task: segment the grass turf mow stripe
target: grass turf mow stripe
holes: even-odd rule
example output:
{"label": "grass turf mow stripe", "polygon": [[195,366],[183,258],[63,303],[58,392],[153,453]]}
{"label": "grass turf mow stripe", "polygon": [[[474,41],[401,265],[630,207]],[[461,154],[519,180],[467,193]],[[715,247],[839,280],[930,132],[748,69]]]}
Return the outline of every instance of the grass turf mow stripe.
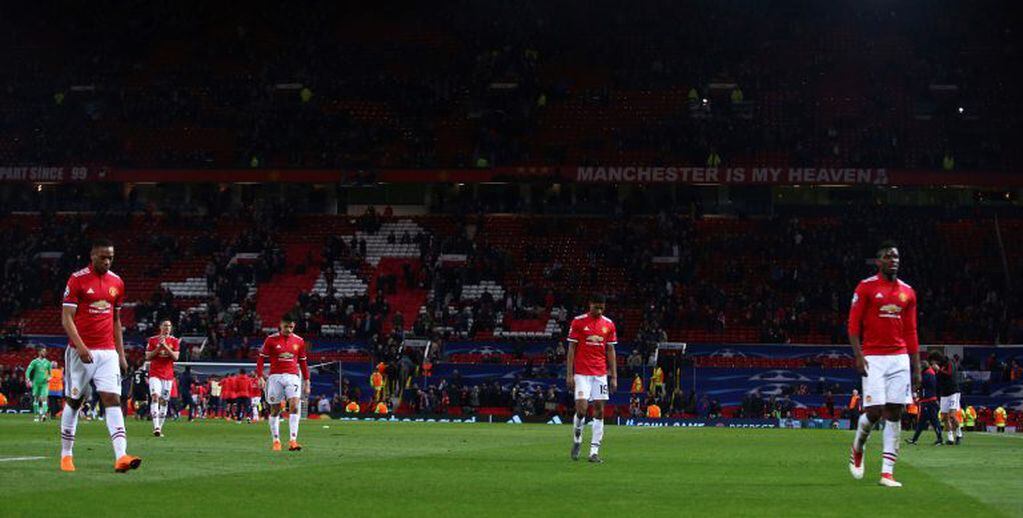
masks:
{"label": "grass turf mow stripe", "polygon": [[113,455],[104,422],[80,422],[75,449],[76,473],[61,473],[58,468],[59,436],[57,423],[35,423],[24,416],[4,416],[0,418],[0,457],[46,456],[44,462],[6,462],[0,470],[0,516],[38,516],[41,501],[47,514],[66,512],[89,517],[146,510],[172,516],[241,516],[266,511],[303,515],[343,515],[407,516],[411,513],[453,516],[578,516],[603,515],[850,516],[884,512],[899,516],[978,515],[1023,517],[1023,478],[1017,475],[1023,455],[1023,442],[986,434],[968,434],[960,447],[902,446],[895,474],[905,487],[897,489],[878,487],[881,434],[873,434],[867,446],[865,480],[854,481],[847,471],[850,431],[699,428],[632,428],[607,425],[601,453],[606,463],[599,465],[570,461],[571,427],[548,425],[303,421],[299,439],[305,450],[272,452],[267,423],[167,422],[165,439],[152,437],[150,422],[128,421],[129,452],[145,459],[141,469],[127,474],[113,473]]}

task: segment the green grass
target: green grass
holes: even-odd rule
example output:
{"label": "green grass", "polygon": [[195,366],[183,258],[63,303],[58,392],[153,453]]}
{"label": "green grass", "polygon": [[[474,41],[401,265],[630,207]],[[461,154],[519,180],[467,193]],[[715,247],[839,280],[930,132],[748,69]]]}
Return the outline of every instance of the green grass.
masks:
{"label": "green grass", "polygon": [[43,456],[42,460],[0,462],[0,516],[80,515],[260,515],[264,514],[371,516],[422,515],[477,516],[539,515],[566,516],[620,515],[869,516],[1023,516],[1023,437],[972,434],[962,447],[905,446],[896,471],[902,490],[877,487],[880,433],[868,445],[867,478],[855,482],[846,468],[851,432],[822,430],[652,429],[606,427],[603,466],[568,460],[569,426],[482,424],[358,423],[331,421],[303,421],[300,438],[306,449],[301,452],[270,452],[266,423],[250,425],[217,422],[169,422],[165,439],[152,438],[148,422],[129,422],[129,451],[145,459],[140,470],[127,474],[113,474],[111,446],[103,422],[81,422],[76,447],[77,473],[59,473],[59,437],[56,423],[35,424],[27,416],[0,416],[0,458]]}

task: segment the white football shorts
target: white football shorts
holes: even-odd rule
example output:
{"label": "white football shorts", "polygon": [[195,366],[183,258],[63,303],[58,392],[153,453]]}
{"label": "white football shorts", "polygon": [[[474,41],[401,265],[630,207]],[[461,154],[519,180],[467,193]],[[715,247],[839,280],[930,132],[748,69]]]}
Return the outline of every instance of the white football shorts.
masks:
{"label": "white football shorts", "polygon": [[160,399],[169,401],[173,384],[173,380],[165,380],[153,377],[149,377],[148,381],[150,394],[157,394]]}
{"label": "white football shorts", "polygon": [[867,363],[867,376],[862,377],[863,403],[864,407],[892,404],[908,405],[913,402],[911,387],[910,360],[908,354],[901,354],[897,355],[869,355],[865,356]]}
{"label": "white football shorts", "polygon": [[301,378],[296,374],[271,374],[267,380],[266,394],[268,403],[272,405],[278,404],[284,399],[288,399],[299,398],[301,394]]}
{"label": "white football shorts", "polygon": [[583,375],[575,374],[574,379],[575,386],[574,393],[574,400],[599,401],[607,401],[609,398],[609,392],[607,376]]}
{"label": "white football shorts", "polygon": [[121,391],[120,383],[121,379],[119,360],[117,351],[112,349],[90,349],[92,363],[83,363],[74,347],[69,345],[65,352],[66,375],[65,380],[65,396],[71,399],[81,399],[86,392],[90,381],[94,383],[97,391],[101,393],[110,393],[120,395]]}

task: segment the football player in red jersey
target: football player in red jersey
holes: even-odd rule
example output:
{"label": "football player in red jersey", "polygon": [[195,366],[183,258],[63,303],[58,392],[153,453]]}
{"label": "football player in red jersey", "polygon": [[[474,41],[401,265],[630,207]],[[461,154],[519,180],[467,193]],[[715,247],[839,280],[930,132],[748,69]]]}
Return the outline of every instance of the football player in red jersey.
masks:
{"label": "football player in red jersey", "polygon": [[249,396],[251,404],[251,421],[259,421],[259,412],[262,396],[262,391],[260,385],[260,380],[254,371],[251,377],[247,377],[249,392]]}
{"label": "football player in red jersey", "polygon": [[874,425],[883,417],[885,421],[883,436],[882,469],[880,484],[887,487],[902,487],[893,477],[894,466],[898,456],[902,414],[904,407],[912,402],[913,388],[920,385],[921,374],[917,328],[917,297],[912,287],[897,278],[900,264],[898,247],[892,242],[884,242],[879,248],[877,254],[878,274],[861,281],[855,290],[850,307],[848,332],[855,357],[856,367],[862,377],[863,404],[864,410],[859,419],[850,457],[850,472],[855,479],[863,478],[864,446]]}
{"label": "football player in red jersey", "polygon": [[589,462],[600,463],[599,450],[603,435],[605,403],[617,388],[617,369],[615,349],[617,342],[615,323],[604,315],[606,300],[603,295],[591,296],[588,313],[575,317],[571,325],[568,338],[569,348],[567,355],[566,386],[574,394],[575,412],[573,419],[573,442],[571,457],[574,461],[579,458],[586,415],[591,401],[594,408],[591,445]]}
{"label": "football player in red jersey", "polygon": [[126,454],[126,434],[120,400],[120,377],[128,372],[124,350],[120,311],[124,298],[124,281],[110,270],[114,256],[113,242],[100,238],[91,246],[90,265],[70,275],[63,298],[61,323],[69,338],[64,360],[66,366],[65,385],[66,400],[61,420],[61,470],[69,472],[75,471],[73,449],[77,426],[77,416],[90,382],[94,384],[105,409],[105,418],[115,454],[115,472],[125,472],[139,467],[142,459]]}
{"label": "football player in red jersey", "polygon": [[[270,407],[271,413],[269,420],[272,436],[272,451],[280,451],[279,427],[282,397],[287,400],[289,411],[289,451],[298,451],[303,448],[297,441],[297,437],[300,420],[300,399],[303,394],[308,396],[310,389],[309,373],[306,352],[306,344],[303,339],[294,333],[295,321],[293,317],[286,315],[281,320],[278,333],[273,334],[266,339],[257,361],[257,375],[266,389],[267,401]],[[270,359],[270,376],[264,379],[263,372],[264,360]]]}
{"label": "football player in red jersey", "polygon": [[162,428],[167,416],[168,402],[171,396],[171,391],[175,377],[174,372],[174,363],[179,357],[179,339],[171,335],[172,329],[172,323],[168,320],[163,320],[160,325],[160,333],[148,339],[145,357],[150,363],[148,382],[151,396],[151,413],[155,437],[163,437]]}

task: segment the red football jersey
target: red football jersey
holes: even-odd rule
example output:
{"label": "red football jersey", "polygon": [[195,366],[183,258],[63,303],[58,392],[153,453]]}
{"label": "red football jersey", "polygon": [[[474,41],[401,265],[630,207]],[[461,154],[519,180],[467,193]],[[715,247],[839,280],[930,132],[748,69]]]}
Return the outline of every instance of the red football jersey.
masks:
{"label": "red football jersey", "polygon": [[863,355],[880,355],[917,354],[919,350],[917,331],[917,301],[914,289],[901,280],[889,281],[882,276],[875,275],[860,282],[853,296],[849,315],[848,330],[849,336],[861,336]]}
{"label": "red football jersey", "polygon": [[63,306],[77,308],[74,319],[77,330],[86,347],[93,349],[115,349],[113,329],[113,312],[120,309],[123,303],[125,289],[123,280],[111,271],[102,275],[96,274],[91,265],[74,273],[68,279],[63,299]]}
{"label": "red football jersey", "polygon": [[263,363],[266,358],[270,358],[270,374],[298,374],[300,370],[303,379],[308,379],[308,369],[306,351],[306,345],[303,339],[294,333],[286,337],[276,333],[266,338],[257,362],[257,372],[258,376],[263,376]]}
{"label": "red football jersey", "polygon": [[230,375],[222,379],[221,384],[221,397],[225,399],[233,399],[237,398],[236,381],[236,375]]}
{"label": "red football jersey", "polygon": [[575,343],[574,374],[599,376],[608,374],[606,346],[613,346],[617,343],[616,328],[614,323],[609,318],[602,316],[594,318],[587,314],[576,316],[571,325],[567,341]]}
{"label": "red football jersey", "polygon": [[[174,373],[173,369],[174,361],[171,355],[161,348],[159,344],[160,340],[160,335],[148,338],[146,352],[160,349],[160,353],[150,361],[149,376],[164,380],[170,380],[174,379]],[[168,346],[174,351],[179,351],[179,339],[173,336],[169,336],[165,339]]]}
{"label": "red football jersey", "polygon": [[247,377],[248,385],[248,393],[250,398],[261,397],[262,393],[259,384],[258,378],[254,377]]}

